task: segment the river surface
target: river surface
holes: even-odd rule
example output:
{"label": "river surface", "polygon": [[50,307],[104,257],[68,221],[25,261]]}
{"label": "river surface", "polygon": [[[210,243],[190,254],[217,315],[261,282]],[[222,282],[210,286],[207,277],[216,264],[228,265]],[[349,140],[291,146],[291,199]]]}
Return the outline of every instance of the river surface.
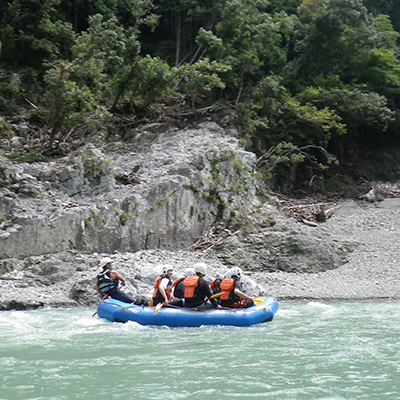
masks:
{"label": "river surface", "polygon": [[92,316],[95,310],[87,308],[71,309],[44,309],[32,311],[0,311],[0,399],[13,400],[44,399],[192,399],[200,400],[249,399],[309,400],[314,399],[400,399],[400,301],[322,302],[289,302],[281,302],[274,321],[249,328],[225,327],[178,328],[156,327],[143,327],[133,323],[122,324],[112,323]]}

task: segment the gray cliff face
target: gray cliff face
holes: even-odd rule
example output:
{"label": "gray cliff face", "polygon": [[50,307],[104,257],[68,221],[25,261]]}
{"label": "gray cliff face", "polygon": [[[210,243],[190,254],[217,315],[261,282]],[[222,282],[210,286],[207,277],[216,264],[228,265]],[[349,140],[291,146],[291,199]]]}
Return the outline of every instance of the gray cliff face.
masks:
{"label": "gray cliff face", "polygon": [[5,258],[46,254],[76,249],[86,252],[134,251],[153,248],[170,249],[190,246],[216,219],[226,220],[233,211],[239,210],[253,201],[255,194],[254,178],[251,173],[254,166],[255,156],[239,148],[238,140],[228,135],[215,124],[207,124],[199,128],[180,131],[169,130],[156,134],[143,130],[130,143],[122,142],[111,143],[100,148],[88,143],[79,151],[66,158],[48,163],[16,165],[2,160],[3,183],[0,219],[2,223],[0,257]]}
{"label": "gray cliff face", "polygon": [[[0,277],[3,287],[0,303],[0,309],[29,308],[44,305],[70,306],[79,304],[92,305],[98,301],[93,286],[93,279],[100,254],[124,253],[128,254],[148,250],[174,250],[188,248],[211,229],[217,237],[224,238],[209,250],[216,268],[215,273],[226,264],[238,264],[248,271],[289,271],[314,272],[339,267],[347,250],[315,234],[309,235],[310,229],[282,215],[271,199],[268,202],[254,173],[256,156],[242,149],[234,131],[225,129],[214,123],[206,122],[196,128],[179,130],[155,124],[145,126],[138,130],[126,131],[120,141],[109,142],[103,137],[95,138],[67,157],[46,163],[15,163],[0,157]],[[150,283],[141,283],[140,267],[135,267],[130,273],[137,276],[138,293],[151,288]],[[253,282],[250,286],[257,292],[263,291]],[[157,270],[158,259],[148,267]]]}

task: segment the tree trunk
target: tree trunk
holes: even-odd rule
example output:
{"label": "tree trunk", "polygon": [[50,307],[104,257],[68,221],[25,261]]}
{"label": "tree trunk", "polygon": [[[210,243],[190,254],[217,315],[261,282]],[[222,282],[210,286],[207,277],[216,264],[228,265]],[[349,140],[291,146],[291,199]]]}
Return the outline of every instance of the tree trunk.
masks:
{"label": "tree trunk", "polygon": [[175,13],[175,24],[176,44],[175,64],[176,68],[177,67],[179,66],[180,58],[181,38],[181,12],[179,11]]}

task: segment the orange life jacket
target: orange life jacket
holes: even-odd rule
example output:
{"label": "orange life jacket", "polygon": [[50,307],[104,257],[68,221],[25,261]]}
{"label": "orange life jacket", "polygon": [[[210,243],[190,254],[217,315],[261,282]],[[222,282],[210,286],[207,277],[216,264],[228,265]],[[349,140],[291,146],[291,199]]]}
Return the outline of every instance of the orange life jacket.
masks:
{"label": "orange life jacket", "polygon": [[184,279],[186,278],[178,278],[171,286],[171,291],[172,289],[172,288],[176,286],[178,283]]}
{"label": "orange life jacket", "polygon": [[[169,290],[169,294],[168,295],[170,299],[170,294],[172,298],[172,292],[173,288],[177,286],[178,284],[179,283],[185,279],[186,278],[182,277],[180,278],[179,278],[173,282],[171,286],[170,286],[168,290]],[[176,296],[175,295],[174,293],[174,296],[175,297],[178,297]]]}
{"label": "orange life jacket", "polygon": [[199,277],[197,276],[188,276],[183,280],[183,284],[185,288],[184,293],[184,298],[193,298],[195,293],[195,289],[197,288]]}
{"label": "orange life jacket", "polygon": [[220,284],[220,290],[224,293],[220,296],[220,300],[228,300],[232,291],[233,291],[234,287],[235,279],[231,278],[232,279],[223,279]]}
{"label": "orange life jacket", "polygon": [[[183,296],[183,292],[182,285],[179,284],[186,278],[184,277],[180,277],[182,278],[178,278],[172,285],[170,289],[174,288],[174,291],[173,296],[176,298],[182,298]],[[172,290],[171,289],[171,294],[172,294]]]}
{"label": "orange life jacket", "polygon": [[[161,280],[166,277],[164,276],[159,276],[155,281],[153,285],[153,287],[154,289],[152,298],[154,299],[156,296],[158,292]],[[169,300],[171,296],[172,285],[171,284],[171,280],[169,280],[169,283],[165,291],[168,298]]]}
{"label": "orange life jacket", "polygon": [[210,289],[212,290],[213,294],[219,293],[221,289],[220,288],[221,279],[217,278],[218,279],[214,279],[210,284]]}

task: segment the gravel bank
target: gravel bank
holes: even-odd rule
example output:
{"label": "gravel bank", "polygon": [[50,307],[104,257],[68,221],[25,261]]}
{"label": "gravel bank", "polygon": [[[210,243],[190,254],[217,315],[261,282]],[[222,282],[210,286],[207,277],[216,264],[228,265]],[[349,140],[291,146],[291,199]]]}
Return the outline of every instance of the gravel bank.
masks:
{"label": "gravel bank", "polygon": [[264,280],[269,294],[281,299],[325,299],[329,300],[338,299],[353,300],[376,299],[400,299],[400,198],[393,198],[374,203],[350,201],[341,202],[339,210],[326,222],[319,224],[316,229],[335,240],[350,243],[355,250],[348,255],[348,262],[339,268],[316,274],[293,274],[280,272],[268,274],[265,278],[259,275],[258,279]]}

